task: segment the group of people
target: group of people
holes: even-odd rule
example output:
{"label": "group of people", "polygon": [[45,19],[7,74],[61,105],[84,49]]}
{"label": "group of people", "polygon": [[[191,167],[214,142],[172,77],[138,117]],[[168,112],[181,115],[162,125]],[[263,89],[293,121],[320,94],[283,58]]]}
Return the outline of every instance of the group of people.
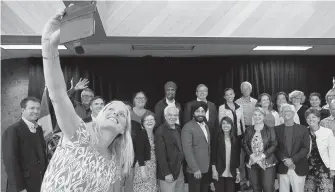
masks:
{"label": "group of people", "polygon": [[[30,96],[21,101],[22,117],[20,121],[6,129],[2,137],[3,157],[5,168],[8,176],[7,191],[46,192],[80,191],[101,192],[113,191],[136,192],[184,192],[184,183],[188,183],[189,192],[225,191],[230,192],[252,188],[254,192],[275,192],[275,179],[279,180],[279,192],[332,192],[334,188],[335,162],[335,87],[326,93],[326,105],[321,107],[321,97],[319,93],[312,93],[309,97],[309,107],[305,106],[305,94],[300,91],[294,91],[289,94],[280,91],[275,97],[273,103],[271,96],[266,93],[259,95],[257,100],[251,97],[252,85],[248,82],[241,82],[241,97],[235,101],[235,92],[231,87],[224,90],[225,103],[218,107],[207,99],[208,87],[203,84],[197,85],[195,93],[197,98],[185,104],[184,109],[176,99],[177,84],[171,81],[164,85],[165,97],[156,104],[153,112],[146,108],[147,96],[142,90],[133,96],[133,103],[122,101],[112,101],[107,104],[101,96],[95,96],[94,91],[88,88],[88,79],[81,80],[67,91],[57,48],[59,44],[59,27],[64,11],[60,11],[45,25],[42,35],[42,52],[45,81],[62,136],[50,161],[46,154],[47,148],[43,136],[43,131],[36,122],[40,113],[40,101]],[[81,103],[73,100],[73,92],[81,90]]]}

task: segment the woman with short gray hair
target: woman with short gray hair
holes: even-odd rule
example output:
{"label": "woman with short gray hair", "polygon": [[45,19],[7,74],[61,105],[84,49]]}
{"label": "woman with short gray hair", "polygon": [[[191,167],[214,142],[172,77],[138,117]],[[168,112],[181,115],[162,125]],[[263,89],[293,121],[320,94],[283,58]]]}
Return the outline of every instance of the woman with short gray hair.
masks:
{"label": "woman with short gray hair", "polygon": [[306,98],[303,92],[298,90],[293,90],[289,95],[289,99],[295,107],[297,113],[299,117],[300,124],[305,126],[307,127],[308,125],[304,116],[305,113],[308,108],[308,107],[302,104],[305,102],[305,98]]}

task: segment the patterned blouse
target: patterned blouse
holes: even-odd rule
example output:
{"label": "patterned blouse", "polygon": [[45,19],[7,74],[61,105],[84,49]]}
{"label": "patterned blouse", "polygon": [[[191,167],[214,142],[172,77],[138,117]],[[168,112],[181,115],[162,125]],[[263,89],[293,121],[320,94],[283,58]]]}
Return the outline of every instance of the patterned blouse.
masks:
{"label": "patterned blouse", "polygon": [[75,134],[67,142],[60,142],[50,162],[44,177],[41,189],[41,192],[107,192],[113,187],[112,184],[120,178],[120,168],[117,164],[115,158],[110,159],[104,156],[92,147],[90,140],[91,140],[91,135],[86,129],[86,125],[82,122]]}

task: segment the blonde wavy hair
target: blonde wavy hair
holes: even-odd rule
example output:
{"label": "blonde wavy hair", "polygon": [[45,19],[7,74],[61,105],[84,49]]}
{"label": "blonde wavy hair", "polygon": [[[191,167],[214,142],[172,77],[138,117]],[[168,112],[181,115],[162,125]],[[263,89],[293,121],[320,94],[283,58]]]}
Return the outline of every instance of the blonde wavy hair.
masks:
{"label": "blonde wavy hair", "polygon": [[[120,165],[122,169],[122,175],[126,175],[128,174],[133,163],[134,157],[134,153],[132,140],[131,135],[131,117],[130,112],[125,104],[121,101],[114,100],[107,104],[98,114],[96,119],[104,118],[102,114],[105,109],[110,105],[114,103],[122,103],[125,107],[127,111],[126,122],[126,126],[123,134],[121,134],[117,135],[110,145],[108,147],[111,152],[113,156],[115,156]],[[94,121],[92,124],[93,133],[92,136],[92,142],[93,144],[97,144],[101,136],[100,125],[99,127],[98,121]]]}

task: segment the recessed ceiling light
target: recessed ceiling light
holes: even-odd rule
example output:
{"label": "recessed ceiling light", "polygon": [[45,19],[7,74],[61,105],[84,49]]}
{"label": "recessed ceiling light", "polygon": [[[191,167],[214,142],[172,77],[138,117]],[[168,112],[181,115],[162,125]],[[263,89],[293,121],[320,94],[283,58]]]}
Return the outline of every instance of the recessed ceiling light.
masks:
{"label": "recessed ceiling light", "polygon": [[304,51],[309,49],[313,47],[314,46],[258,46],[253,49],[253,50],[257,50],[274,51]]}
{"label": "recessed ceiling light", "polygon": [[[37,49],[42,49],[42,45],[0,45],[1,48],[6,49],[11,49],[22,50]],[[59,45],[58,48],[59,49],[68,49],[63,45]]]}

